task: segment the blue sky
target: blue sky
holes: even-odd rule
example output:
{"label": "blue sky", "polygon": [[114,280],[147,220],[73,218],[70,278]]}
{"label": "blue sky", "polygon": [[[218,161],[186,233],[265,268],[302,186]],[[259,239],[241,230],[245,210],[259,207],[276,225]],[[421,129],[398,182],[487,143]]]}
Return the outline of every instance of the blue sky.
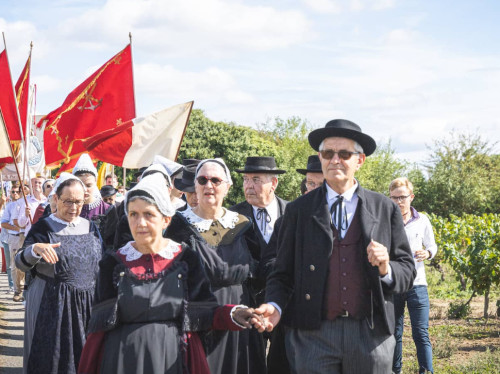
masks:
{"label": "blue sky", "polygon": [[154,0],[62,1],[4,1],[0,2],[0,30],[5,32],[13,76],[16,80],[29,53],[29,43],[33,40],[32,83],[37,83],[37,114],[46,113],[61,105],[68,93],[97,68],[128,43],[128,32],[132,31],[137,114],[143,116],[175,104],[191,100],[213,120],[231,121],[241,125],[255,126],[275,117],[299,116],[315,127],[323,126],[330,119],[345,118],[356,122],[379,142],[390,141],[400,157],[413,161],[422,161],[428,156],[426,145],[445,137],[453,130],[464,133],[478,133],[491,142],[500,141],[500,106],[496,103],[500,95],[499,23],[500,3],[496,1],[303,0],[299,1]]}

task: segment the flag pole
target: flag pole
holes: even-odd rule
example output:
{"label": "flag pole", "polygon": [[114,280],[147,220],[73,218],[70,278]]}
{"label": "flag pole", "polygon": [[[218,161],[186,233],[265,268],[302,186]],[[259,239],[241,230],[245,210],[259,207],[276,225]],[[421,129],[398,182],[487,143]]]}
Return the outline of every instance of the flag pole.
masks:
{"label": "flag pole", "polygon": [[[7,138],[9,144],[9,148],[11,152],[11,156],[12,156],[19,182],[20,182],[20,189],[25,202],[26,207],[29,207],[26,196],[24,192],[24,184],[22,179],[21,178],[18,167],[16,158],[15,158],[10,139],[10,135],[8,133],[3,115],[1,108],[0,109],[0,119],[4,128]],[[29,216],[30,224],[32,224],[32,219],[30,214]]]}
{"label": "flag pole", "polygon": [[[9,69],[9,73],[11,78],[12,88],[12,92],[14,96],[16,99],[16,111],[21,138],[22,143],[24,143],[24,147],[27,148],[27,147],[21,121],[19,111],[17,100],[17,96],[15,90],[10,67],[10,62],[8,65]],[[5,51],[7,58],[7,62],[8,60],[8,54],[5,36],[5,32],[2,32],[2,34],[4,45]],[[32,193],[31,189],[31,178],[30,181],[29,185],[30,193]],[[24,163],[28,162],[25,158]],[[17,163],[14,157],[14,161],[17,165]],[[29,166],[28,168],[28,177],[29,175]],[[31,54],[31,49],[30,51],[30,56]],[[17,170],[17,166],[16,164],[16,168]]]}
{"label": "flag pole", "polygon": [[[133,33],[129,32],[129,37],[131,52],[131,58],[132,78],[133,89],[134,99],[134,111],[135,117],[137,117],[135,99],[135,89],[134,70],[133,60],[132,47],[132,34]],[[123,167],[123,178],[122,176],[123,182],[122,184],[125,188],[126,186],[126,167]]]}
{"label": "flag pole", "polygon": [[176,161],[179,154],[183,139],[184,138],[187,127],[189,121],[193,106],[194,106],[194,101],[191,101],[191,103],[189,113],[187,117],[183,132],[177,151],[174,161]]}

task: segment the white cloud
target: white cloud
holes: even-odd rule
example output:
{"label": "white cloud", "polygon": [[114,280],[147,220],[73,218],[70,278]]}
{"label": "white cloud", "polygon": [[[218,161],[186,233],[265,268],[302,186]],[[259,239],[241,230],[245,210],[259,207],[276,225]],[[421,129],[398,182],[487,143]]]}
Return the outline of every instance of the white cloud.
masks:
{"label": "white cloud", "polygon": [[312,10],[321,13],[336,14],[344,12],[358,12],[366,10],[371,11],[378,11],[395,7],[395,0],[302,0],[305,5]]}

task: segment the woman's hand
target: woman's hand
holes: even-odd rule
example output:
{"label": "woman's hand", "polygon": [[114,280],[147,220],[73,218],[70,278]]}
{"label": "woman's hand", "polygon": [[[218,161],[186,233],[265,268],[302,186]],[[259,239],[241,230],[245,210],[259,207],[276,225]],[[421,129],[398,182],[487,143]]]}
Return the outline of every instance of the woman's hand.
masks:
{"label": "woman's hand", "polygon": [[42,257],[47,263],[54,264],[59,261],[56,251],[53,249],[58,247],[62,244],[60,243],[36,243],[33,247],[33,251],[38,255]]}
{"label": "woman's hand", "polygon": [[253,308],[238,308],[233,311],[232,316],[233,320],[235,321],[246,328],[251,328],[252,326],[251,322],[249,321],[253,318],[258,318],[261,316],[257,316],[254,312],[255,312]]}

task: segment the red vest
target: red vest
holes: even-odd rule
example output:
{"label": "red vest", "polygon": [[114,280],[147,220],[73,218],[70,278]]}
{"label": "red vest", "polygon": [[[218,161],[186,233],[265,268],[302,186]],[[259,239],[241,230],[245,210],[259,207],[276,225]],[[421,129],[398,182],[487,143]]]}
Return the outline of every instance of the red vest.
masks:
{"label": "red vest", "polygon": [[332,254],[329,260],[329,271],[324,298],[325,318],[329,320],[334,320],[337,316],[342,315],[347,311],[352,318],[361,319],[370,314],[370,292],[365,276],[363,264],[367,255],[366,248],[363,248],[359,216],[357,208],[354,217],[344,238],[339,242],[336,228],[332,225],[334,237],[333,248]]}

